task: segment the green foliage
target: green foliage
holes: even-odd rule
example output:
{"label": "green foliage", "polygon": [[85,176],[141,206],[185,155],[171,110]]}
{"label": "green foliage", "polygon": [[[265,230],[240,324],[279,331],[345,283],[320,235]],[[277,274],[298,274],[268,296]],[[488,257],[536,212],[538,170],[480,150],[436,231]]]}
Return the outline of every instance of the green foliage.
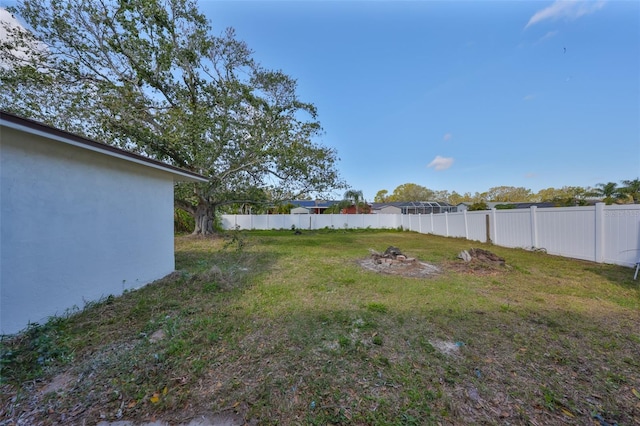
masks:
{"label": "green foliage", "polygon": [[610,205],[618,201],[622,200],[627,197],[622,188],[618,187],[617,183],[613,182],[606,183],[600,183],[596,184],[596,188],[591,192],[592,197],[593,196],[601,197],[603,202],[608,205]]}
{"label": "green foliage", "polygon": [[295,208],[295,205],[291,203],[288,203],[284,204],[279,204],[273,209],[273,213],[278,214],[290,214],[291,210]]}
{"label": "green foliage", "polygon": [[385,196],[387,190],[379,191],[376,197],[379,199],[383,196],[383,202],[399,202],[422,201],[428,201],[433,200],[434,192],[426,187],[413,183],[407,183],[397,186],[390,196]]}
{"label": "green foliage", "polygon": [[633,203],[637,204],[640,203],[640,179],[638,178],[631,180],[623,180],[622,183],[625,187],[620,188],[620,193],[625,196],[631,199]]}
{"label": "green foliage", "polygon": [[484,199],[490,202],[524,202],[531,201],[532,197],[531,189],[521,187],[503,186],[489,188],[489,192],[482,194],[484,195]]}
{"label": "green foliage", "polygon": [[[321,130],[315,105],[298,99],[296,80],[282,72],[265,69],[255,61],[248,46],[237,39],[232,28],[217,36],[212,36],[210,25],[193,0],[120,0],[105,3],[98,0],[25,0],[12,9],[33,32],[21,31],[9,33],[8,42],[0,44],[0,62],[8,66],[0,68],[0,107],[55,126],[136,151],[204,175],[210,179],[206,184],[180,183],[175,190],[177,206],[195,217],[195,233],[212,233],[217,207],[228,204],[239,205],[292,198],[299,194],[324,193],[344,186],[336,168],[337,156],[336,150],[314,142]],[[31,56],[15,55],[15,51],[41,45],[41,39],[48,48],[34,50]]]}
{"label": "green foliage", "polygon": [[[482,192],[460,194],[455,191],[451,192],[444,190],[429,190],[431,195],[429,200],[447,202],[454,205],[464,202],[469,203],[479,203],[485,200],[492,202],[552,202],[557,206],[585,206],[590,204],[588,198],[599,197],[604,202],[609,204],[616,203],[640,203],[640,179],[636,179],[621,181],[622,187],[614,182],[597,184],[596,188],[572,186],[565,186],[561,188],[544,188],[534,195],[529,188],[502,186],[490,188],[488,191]],[[404,201],[405,196],[401,195],[406,187],[411,188],[416,184],[405,184],[400,186],[390,196],[386,189],[378,191],[374,199],[375,202],[382,203],[396,201]],[[415,198],[410,201],[417,201]]]}
{"label": "green foliage", "polygon": [[469,206],[468,210],[471,211],[490,210],[488,204],[485,202],[477,202]]}
{"label": "green foliage", "polygon": [[238,252],[242,251],[246,244],[245,233],[237,227],[233,230],[232,230],[225,234],[225,240],[224,249],[231,248]]}
{"label": "green foliage", "polygon": [[341,210],[348,208],[351,204],[352,203],[348,200],[342,200],[338,202],[333,204],[323,211],[323,214],[339,214],[343,211]]}
{"label": "green foliage", "polygon": [[71,360],[71,352],[65,341],[65,318],[55,318],[43,325],[30,324],[26,331],[15,337],[0,340],[0,384],[6,381],[19,383],[40,377],[46,367],[54,363],[67,362]]}
{"label": "green foliage", "polygon": [[193,232],[195,225],[194,217],[183,210],[176,208],[174,211],[174,232],[177,234],[185,233],[189,233]]}
{"label": "green foliage", "polygon": [[386,189],[382,189],[377,192],[374,198],[374,202],[380,203],[389,202],[388,196],[388,192]]}

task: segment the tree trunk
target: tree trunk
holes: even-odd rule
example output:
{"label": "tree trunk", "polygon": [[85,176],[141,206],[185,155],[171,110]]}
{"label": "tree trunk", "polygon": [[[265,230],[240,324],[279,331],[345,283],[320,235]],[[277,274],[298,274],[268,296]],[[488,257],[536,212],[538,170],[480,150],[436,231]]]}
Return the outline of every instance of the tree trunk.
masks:
{"label": "tree trunk", "polygon": [[206,203],[201,202],[196,208],[194,213],[195,225],[193,235],[210,235],[214,234],[214,229],[215,207]]}

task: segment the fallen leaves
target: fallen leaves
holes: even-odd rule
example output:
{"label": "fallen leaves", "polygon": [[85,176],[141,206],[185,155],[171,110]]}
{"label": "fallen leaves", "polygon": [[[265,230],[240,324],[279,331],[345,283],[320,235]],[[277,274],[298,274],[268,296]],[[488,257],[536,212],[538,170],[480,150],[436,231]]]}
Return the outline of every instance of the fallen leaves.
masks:
{"label": "fallen leaves", "polygon": [[168,387],[165,386],[161,392],[157,392],[153,394],[154,395],[150,397],[150,402],[154,404],[156,404],[160,402],[161,395],[162,396],[166,396],[168,393]]}

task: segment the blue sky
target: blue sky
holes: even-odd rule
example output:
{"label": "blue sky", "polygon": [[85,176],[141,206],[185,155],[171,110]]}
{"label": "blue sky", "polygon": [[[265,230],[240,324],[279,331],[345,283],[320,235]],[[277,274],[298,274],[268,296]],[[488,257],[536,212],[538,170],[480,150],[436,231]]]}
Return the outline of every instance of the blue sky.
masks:
{"label": "blue sky", "polygon": [[317,105],[324,133],[319,141],[338,150],[341,174],[353,189],[360,189],[370,201],[381,188],[392,192],[398,185],[411,182],[437,190],[478,193],[495,186],[523,186],[535,192],[548,187],[585,186],[640,177],[640,1],[447,1],[376,2],[366,1],[199,1],[200,8],[211,20],[216,33],[229,26],[254,50],[255,58],[268,68],[280,69],[298,80],[300,98]]}
{"label": "blue sky", "polygon": [[[317,106],[324,133],[317,141],[338,150],[340,173],[352,189],[362,190],[366,199],[371,201],[381,188],[391,192],[402,183],[415,183],[431,189],[473,193],[504,185],[529,188],[534,192],[548,187],[583,186],[640,177],[640,2],[634,1],[278,1],[227,1],[199,0],[199,8],[211,21],[215,34],[233,26],[239,39],[246,41],[258,61],[267,68],[278,69],[297,79],[300,98]],[[15,4],[13,0],[0,0],[0,7]]]}

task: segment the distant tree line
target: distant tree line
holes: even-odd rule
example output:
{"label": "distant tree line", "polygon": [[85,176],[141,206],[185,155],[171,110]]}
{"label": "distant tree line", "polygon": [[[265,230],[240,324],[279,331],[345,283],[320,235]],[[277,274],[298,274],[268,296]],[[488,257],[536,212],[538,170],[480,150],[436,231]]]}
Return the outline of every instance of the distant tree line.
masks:
{"label": "distant tree line", "polygon": [[[526,202],[550,202],[559,207],[568,206],[583,206],[596,201],[608,204],[623,204],[640,203],[640,177],[632,180],[622,180],[620,186],[614,182],[600,183],[593,187],[565,186],[561,188],[547,188],[534,193],[529,189],[522,187],[502,186],[490,188],[488,191],[482,192],[460,194],[455,191],[435,190],[413,183],[407,183],[397,186],[391,194],[385,189],[378,191],[373,201],[378,203],[424,201],[444,202],[454,205],[464,202],[470,204],[469,210],[484,210],[489,209],[488,203],[506,203],[496,205],[496,209],[508,209],[514,207],[507,203]],[[220,213],[237,214],[288,214],[296,206],[288,201],[283,203],[274,201],[270,194],[265,192],[262,197],[253,197],[259,202],[229,204],[220,209]],[[344,193],[343,198],[323,211],[328,214],[338,214],[350,209],[363,213],[370,213],[370,207],[364,197],[363,191],[351,189]],[[312,200],[313,196],[307,196],[290,198],[298,200]]]}
{"label": "distant tree line", "polygon": [[382,203],[389,202],[430,201],[446,202],[453,205],[465,202],[480,206],[484,203],[491,202],[552,202],[559,206],[565,206],[586,205],[589,200],[598,200],[610,204],[636,204],[640,202],[640,177],[632,180],[623,180],[618,184],[614,182],[598,183],[593,187],[565,186],[561,188],[547,188],[534,193],[529,189],[522,187],[504,186],[492,187],[488,191],[462,194],[455,191],[451,192],[447,190],[435,190],[413,183],[405,183],[395,188],[391,194],[385,189],[378,191],[373,201]]}

